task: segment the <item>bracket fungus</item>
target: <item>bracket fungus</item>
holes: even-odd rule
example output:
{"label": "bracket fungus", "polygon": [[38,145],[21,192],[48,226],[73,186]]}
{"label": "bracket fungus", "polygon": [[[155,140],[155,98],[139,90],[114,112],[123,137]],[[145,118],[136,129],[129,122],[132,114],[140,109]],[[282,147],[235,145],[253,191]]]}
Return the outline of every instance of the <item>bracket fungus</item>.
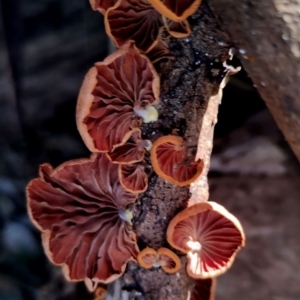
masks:
{"label": "bracket fungus", "polygon": [[160,87],[158,75],[148,58],[140,53],[133,43],[129,42],[120,49],[106,58],[103,62],[98,62],[90,69],[85,78],[79,94],[76,111],[76,118],[77,126],[83,140],[91,152],[111,152],[116,147],[124,143],[124,137],[132,130],[139,127],[142,121],[142,117],[148,121],[155,120],[155,117],[149,120],[149,114],[153,117],[153,109],[149,110],[149,106],[156,104],[158,100]]}
{"label": "bracket fungus", "polygon": [[203,0],[184,0],[186,1],[180,0],[148,0],[153,6],[153,7],[163,15],[172,20],[177,22],[182,21],[186,19],[197,10],[202,1]]}
{"label": "bracket fungus", "polygon": [[169,34],[176,38],[181,38],[189,36],[191,32],[191,30],[189,22],[186,20],[181,21],[179,22],[175,22],[163,16],[162,18],[165,26]]}
{"label": "bracket fungus", "polygon": [[195,284],[193,290],[192,289],[190,300],[214,300],[215,298],[216,278],[210,278],[206,279],[199,279],[195,280]]}
{"label": "bracket fungus", "polygon": [[95,291],[94,295],[94,299],[92,300],[105,300],[107,293],[107,289],[101,286],[98,286]]}
{"label": "bracket fungus", "polygon": [[143,140],[141,137],[141,129],[136,128],[131,131],[127,133],[124,139],[127,141],[121,144],[123,145],[116,146],[112,152],[107,153],[108,158],[114,163],[123,164],[130,164],[142,161],[144,157],[145,151],[151,146],[151,142],[148,140]]}
{"label": "bracket fungus", "polygon": [[101,12],[102,14],[106,14],[105,13],[110,7],[114,6],[117,0],[90,0],[90,4],[93,10],[97,10]]}
{"label": "bracket fungus", "polygon": [[147,247],[140,252],[137,257],[138,263],[144,268],[149,269],[153,267],[160,267],[167,273],[171,273],[169,274],[176,273],[181,267],[181,263],[179,258],[175,253],[168,249],[163,247],[157,250],[157,251],[151,248]]}
{"label": "bracket fungus", "polygon": [[156,250],[148,247],[140,251],[140,252],[137,257],[137,260],[140,265],[141,266],[146,269],[149,269],[153,267],[158,267],[161,265],[158,263],[159,259],[159,255],[158,255]]}
{"label": "bracket fungus", "polygon": [[238,251],[245,245],[245,236],[240,222],[222,206],[214,202],[201,202],[185,209],[176,215],[171,221],[167,230],[167,239],[170,245],[184,253],[187,253],[188,264],[187,265],[187,272],[191,277],[203,279],[220,275],[230,268]]}
{"label": "bracket fungus", "polygon": [[168,29],[169,34],[175,37],[180,38],[188,36],[191,32],[190,26],[187,20],[184,19],[177,22],[163,16],[146,0],[119,0],[113,7],[109,8],[105,16],[105,26],[107,34],[113,41],[118,48],[120,47],[128,41],[133,40],[138,48],[147,53],[152,50],[155,45],[159,43],[160,37],[160,33],[164,26]]}
{"label": "bracket fungus", "polygon": [[174,55],[173,57],[170,52],[166,42],[160,38],[160,39],[157,40],[155,44],[151,49],[151,50],[147,52],[147,56],[153,64],[154,64],[163,59],[174,59]]}
{"label": "bracket fungus", "polygon": [[90,286],[95,288],[97,282],[108,283],[122,275],[129,260],[135,260],[139,251],[136,241],[136,236],[131,227],[128,220],[124,220],[123,213],[127,206],[136,200],[136,195],[125,191],[118,179],[118,165],[111,163],[104,153],[91,154],[90,159],[80,159],[67,162],[54,169],[48,164],[40,165],[40,178],[32,180],[27,186],[28,212],[33,222],[42,232],[42,239],[46,254],[54,264],[63,265],[63,270],[67,280],[78,281],[84,280],[90,282]]}
{"label": "bracket fungus", "polygon": [[105,25],[108,36],[112,39],[118,48],[130,40],[133,40],[138,48],[145,52],[149,51],[158,37],[159,30],[163,25],[161,15],[149,4],[147,0],[119,0],[116,4],[108,10],[105,16]]}
{"label": "bracket fungus", "polygon": [[137,163],[133,163],[135,164],[127,164],[119,165],[119,175],[120,181],[125,190],[126,190],[133,193],[141,193],[145,192],[148,186],[148,177],[145,171],[145,168],[143,164]]}
{"label": "bracket fungus", "polygon": [[179,186],[185,186],[190,184],[201,174],[203,167],[203,161],[199,159],[199,160],[192,162],[188,164],[184,164],[184,161],[186,152],[183,138],[179,136],[171,135],[161,137],[154,142],[151,149],[151,160],[153,168],[157,175],[170,182],[175,184]]}

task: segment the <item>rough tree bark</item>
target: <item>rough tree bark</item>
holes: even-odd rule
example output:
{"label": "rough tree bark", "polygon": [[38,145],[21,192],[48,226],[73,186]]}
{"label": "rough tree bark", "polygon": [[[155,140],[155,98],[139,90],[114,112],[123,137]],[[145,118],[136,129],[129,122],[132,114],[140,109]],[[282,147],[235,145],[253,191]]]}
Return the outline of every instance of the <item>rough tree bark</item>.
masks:
{"label": "rough tree bark", "polygon": [[283,0],[243,0],[239,1],[231,0],[210,0],[210,4],[215,14],[220,18],[223,23],[222,27],[230,34],[235,46],[238,50],[238,54],[242,64],[253,81],[262,97],[265,101],[276,122],[299,160],[300,160],[300,103],[299,99],[300,89],[300,3],[298,0],[285,1]]}
{"label": "rough tree bark", "polygon": [[[205,1],[190,20],[194,32],[186,39],[170,39],[169,47],[174,59],[160,63],[156,66],[161,79],[161,92],[160,103],[157,107],[159,114],[159,121],[143,125],[142,130],[145,138],[153,141],[163,135],[171,134],[173,129],[177,129],[179,134],[184,137],[187,144],[187,159],[194,160],[195,156],[205,159],[205,170],[199,180],[191,187],[178,187],[160,178],[152,170],[149,180],[149,189],[141,195],[132,208],[134,213],[133,226],[137,234],[139,245],[143,248],[147,246],[157,249],[163,246],[168,246],[165,236],[168,224],[175,214],[184,208],[192,195],[194,201],[208,201],[207,173],[212,144],[213,130],[221,94],[220,85],[225,76],[231,72],[225,63],[230,56],[231,44],[229,38],[219,26],[216,19]],[[194,281],[187,277],[185,269],[186,261],[185,256],[178,252],[176,253],[181,256],[182,268],[177,274],[168,275],[160,269],[150,270],[141,269],[136,263],[129,263],[126,271],[122,278],[110,285],[107,299],[146,299],[187,300]],[[198,142],[199,134],[201,138]]]}

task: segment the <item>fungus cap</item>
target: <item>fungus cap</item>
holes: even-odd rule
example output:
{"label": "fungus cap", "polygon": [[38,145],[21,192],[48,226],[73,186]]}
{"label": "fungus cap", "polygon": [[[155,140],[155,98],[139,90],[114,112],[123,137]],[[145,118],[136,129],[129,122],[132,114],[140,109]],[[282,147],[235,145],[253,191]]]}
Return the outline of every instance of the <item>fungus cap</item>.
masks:
{"label": "fungus cap", "polygon": [[140,265],[141,266],[146,269],[149,269],[153,267],[158,266],[159,256],[156,250],[148,247],[147,247],[138,253],[137,260]]}
{"label": "fungus cap", "polygon": [[48,257],[55,265],[63,265],[63,271],[67,279],[73,281],[80,281],[85,280],[93,288],[97,282],[109,283],[122,275],[129,260],[135,260],[139,251],[136,241],[136,237],[129,224],[120,217],[120,213],[131,203],[136,200],[136,195],[125,191],[118,179],[118,165],[110,163],[105,154],[92,154],[91,159],[80,159],[67,162],[54,169],[48,164],[41,165],[40,170],[41,178],[32,180],[27,187],[28,211],[32,221],[42,232],[42,242]]}
{"label": "fungus cap", "polygon": [[89,0],[91,5],[92,9],[96,11],[97,10],[101,12],[102,14],[106,14],[105,13],[110,7],[114,6],[117,0]]}
{"label": "fungus cap", "polygon": [[179,21],[181,22],[176,22],[167,18],[163,16],[163,19],[162,17],[165,26],[169,34],[176,38],[183,38],[188,36],[191,34],[191,30],[189,22],[187,20]]}
{"label": "fungus cap", "polygon": [[179,257],[172,251],[166,248],[162,247],[157,250],[157,254],[159,255],[160,265],[165,272],[172,274],[178,272],[181,267],[181,263]]}
{"label": "fungus cap", "polygon": [[201,173],[203,169],[203,161],[200,159],[187,165],[183,164],[184,159],[186,154],[184,142],[182,137],[173,135],[169,135],[161,137],[154,142],[151,149],[151,160],[153,168],[157,175],[170,182],[175,184],[179,186],[185,186],[190,184],[198,178]]}
{"label": "fungus cap", "polygon": [[185,209],[176,215],[171,221],[167,230],[167,240],[171,246],[187,254],[188,261],[187,268],[187,273],[194,278],[207,278],[220,275],[230,268],[238,251],[245,245],[245,236],[240,222],[222,206],[214,202],[209,201],[198,203]]}
{"label": "fungus cap", "polygon": [[146,53],[147,56],[153,64],[154,64],[163,59],[174,59],[174,56],[171,55],[166,43],[166,42],[160,39],[158,40],[157,40],[153,48],[151,48],[151,50]]}
{"label": "fungus cap", "polygon": [[76,111],[76,121],[79,132],[86,145],[91,152],[110,152],[117,146],[125,142],[124,137],[132,130],[141,126],[142,119],[135,111],[146,111],[147,107],[158,102],[160,86],[159,81],[159,77],[153,66],[147,57],[141,54],[131,41],[126,44],[126,45],[106,58],[103,62],[96,63],[87,74],[81,87],[78,99]]}
{"label": "fungus cap", "polygon": [[202,1],[203,0],[184,0],[186,1],[180,0],[148,0],[158,12],[170,19],[177,22],[182,21],[186,19],[197,10]]}
{"label": "fungus cap", "polygon": [[168,249],[163,247],[157,250],[157,251],[151,248],[147,247],[140,252],[137,257],[138,263],[144,268],[149,269],[153,267],[160,267],[167,273],[171,273],[169,274],[176,273],[181,267],[181,263],[179,258],[175,253]]}
{"label": "fungus cap", "polygon": [[148,177],[145,171],[145,167],[141,164],[139,163],[135,163],[133,164],[127,164],[119,165],[119,175],[120,181],[125,190],[134,193],[141,193],[145,192],[148,187]]}
{"label": "fungus cap", "polygon": [[94,299],[92,300],[105,300],[107,294],[107,290],[106,288],[102,286],[98,286],[95,291],[94,295]]}
{"label": "fungus cap", "polygon": [[115,5],[108,10],[105,16],[105,26],[107,34],[114,42],[118,48],[120,47],[128,41],[133,40],[138,48],[145,52],[149,51],[153,46],[154,42],[158,39],[158,33],[163,24],[160,14],[149,4],[147,0],[119,0]]}
{"label": "fungus cap", "polygon": [[136,128],[126,134],[124,138],[125,142],[118,146],[114,147],[113,151],[107,153],[108,158],[114,163],[123,164],[129,164],[141,161],[143,160],[146,149],[152,143],[147,140],[143,140],[141,137],[141,129]]}

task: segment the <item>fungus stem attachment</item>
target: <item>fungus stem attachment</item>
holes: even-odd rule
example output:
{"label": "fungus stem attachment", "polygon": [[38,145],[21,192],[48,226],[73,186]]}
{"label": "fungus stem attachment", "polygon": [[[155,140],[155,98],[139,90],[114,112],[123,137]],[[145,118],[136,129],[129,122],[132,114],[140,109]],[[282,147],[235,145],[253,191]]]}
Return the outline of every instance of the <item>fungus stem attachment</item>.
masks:
{"label": "fungus stem attachment", "polygon": [[200,251],[202,247],[200,243],[201,242],[195,241],[191,241],[193,240],[189,241],[188,240],[187,245],[191,250],[191,251],[195,252]]}
{"label": "fungus stem attachment", "polygon": [[149,153],[152,147],[152,142],[149,140],[144,140],[147,142],[147,146],[146,144],[145,148]]}
{"label": "fungus stem attachment", "polygon": [[145,123],[154,122],[152,121],[157,121],[158,117],[158,112],[154,106],[149,105],[145,108],[134,108],[134,112],[140,117],[143,118],[143,122]]}
{"label": "fungus stem attachment", "polygon": [[119,213],[120,218],[125,221],[129,223],[131,225],[132,225],[132,221],[133,215],[132,211],[128,209],[125,210],[121,209]]}

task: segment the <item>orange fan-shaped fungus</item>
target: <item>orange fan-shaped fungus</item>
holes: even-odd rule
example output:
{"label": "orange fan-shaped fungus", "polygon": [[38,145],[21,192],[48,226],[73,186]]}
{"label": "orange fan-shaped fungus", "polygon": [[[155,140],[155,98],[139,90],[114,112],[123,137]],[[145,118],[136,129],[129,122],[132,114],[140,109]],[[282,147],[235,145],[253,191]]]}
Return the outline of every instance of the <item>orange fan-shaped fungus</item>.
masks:
{"label": "orange fan-shaped fungus", "polygon": [[[143,118],[148,121],[155,120],[155,110],[152,104],[156,104],[158,100],[160,87],[158,75],[148,58],[140,53],[133,43],[129,42],[120,49],[106,58],[103,62],[99,62],[87,73],[79,94],[76,111],[76,120],[78,129],[86,145],[91,152],[109,152],[113,151],[115,147],[124,143],[124,139],[131,130],[140,126]],[[153,119],[149,118],[149,113],[153,115]]]}
{"label": "orange fan-shaped fungus", "polygon": [[151,49],[151,50],[146,53],[147,56],[153,64],[154,64],[161,60],[162,59],[174,59],[174,56],[171,55],[166,43],[166,42],[160,39],[158,39],[155,43],[155,44]]}
{"label": "orange fan-shaped fungus", "polygon": [[105,13],[110,7],[114,6],[117,1],[118,0],[90,0],[90,3],[93,10],[97,10],[101,12],[102,14],[106,14]]}
{"label": "orange fan-shaped fungus", "polygon": [[136,201],[136,195],[125,191],[118,179],[118,166],[110,162],[105,154],[92,154],[91,159],[80,159],[67,162],[54,169],[48,164],[41,165],[40,170],[41,178],[32,180],[27,187],[28,211],[33,222],[42,232],[42,239],[46,254],[54,264],[63,265],[64,273],[68,280],[75,281],[85,280],[93,290],[97,282],[108,283],[122,275],[129,260],[135,260],[139,251],[136,241],[136,237],[129,224],[130,220],[124,220],[124,212],[128,204]]}
{"label": "orange fan-shaped fungus", "polygon": [[133,193],[141,193],[145,192],[148,186],[148,177],[145,171],[145,168],[142,164],[136,163],[132,164],[125,164],[119,165],[119,175],[120,181],[125,190],[126,190]]}
{"label": "orange fan-shaped fungus", "polygon": [[148,0],[153,6],[153,7],[163,15],[172,20],[177,22],[182,21],[186,19],[197,10],[202,1],[203,0],[152,0]]}
{"label": "orange fan-shaped fungus", "polygon": [[188,261],[187,268],[187,272],[191,277],[204,279],[217,276],[225,272],[232,264],[237,253],[245,243],[245,239],[243,230],[239,221],[222,206],[214,202],[201,202],[185,209],[175,216],[171,221],[167,230],[167,240],[171,246],[187,254]]}
{"label": "orange fan-shaped fungus", "polygon": [[153,267],[158,267],[160,266],[159,261],[159,256],[156,250],[148,247],[144,249],[138,254],[137,259],[138,262],[143,268],[148,269],[152,268]]}
{"label": "orange fan-shaped fungus", "polygon": [[141,137],[141,129],[135,128],[125,136],[126,142],[120,146],[116,146],[112,152],[107,153],[108,158],[114,163],[122,164],[126,164],[138,162],[143,160],[146,149],[151,145],[151,142],[147,140],[143,140]]}
{"label": "orange fan-shaped fungus", "polygon": [[128,41],[131,40],[135,41],[136,46],[143,51],[146,52],[150,49],[158,38],[159,29],[163,26],[161,15],[149,4],[147,0],[119,0],[116,5],[110,8],[105,16],[105,25],[107,33],[114,42],[118,48]]}
{"label": "orange fan-shaped fungus", "polygon": [[159,256],[160,265],[165,272],[170,273],[176,273],[181,267],[181,263],[179,258],[175,253],[168,249],[163,247],[159,249],[158,248],[157,253]]}
{"label": "orange fan-shaped fungus", "polygon": [[167,273],[171,273],[169,274],[176,273],[181,267],[181,263],[179,258],[175,253],[170,250],[166,248],[161,248],[156,251],[156,250],[147,247],[138,254],[137,259],[140,265],[144,268],[148,269],[154,267],[160,267]]}
{"label": "orange fan-shaped fungus", "polygon": [[181,38],[189,36],[191,32],[191,30],[189,22],[186,20],[181,21],[179,22],[175,22],[163,16],[163,21],[168,33],[176,38]]}
{"label": "orange fan-shaped fungus", "polygon": [[195,280],[195,284],[193,290],[192,289],[190,300],[214,300],[215,298],[216,278],[210,278],[206,279],[199,279]]}
{"label": "orange fan-shaped fungus", "polygon": [[92,300],[105,300],[107,293],[107,289],[103,287],[99,286],[100,287],[97,287],[94,294],[94,299]]}
{"label": "orange fan-shaped fungus", "polygon": [[164,136],[156,140],[153,144],[151,150],[151,160],[153,168],[158,175],[166,180],[179,186],[185,186],[190,184],[201,174],[203,167],[203,161],[200,159],[187,165],[183,164],[183,161],[185,157],[185,147],[184,143],[183,138],[178,136],[172,135],[167,135],[169,136]]}

